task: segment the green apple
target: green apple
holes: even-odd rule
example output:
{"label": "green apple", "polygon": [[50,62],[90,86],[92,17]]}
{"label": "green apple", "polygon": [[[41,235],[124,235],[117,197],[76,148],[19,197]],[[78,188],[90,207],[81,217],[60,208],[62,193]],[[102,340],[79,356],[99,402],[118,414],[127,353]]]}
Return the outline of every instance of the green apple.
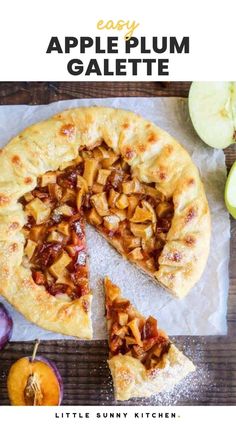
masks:
{"label": "green apple", "polygon": [[236,160],[230,171],[227,180],[225,188],[225,202],[228,210],[232,216],[236,219]]}
{"label": "green apple", "polygon": [[236,142],[236,82],[193,82],[190,89],[189,96],[189,109],[191,120],[196,131],[202,140],[207,144],[215,148],[226,148],[231,144]]}

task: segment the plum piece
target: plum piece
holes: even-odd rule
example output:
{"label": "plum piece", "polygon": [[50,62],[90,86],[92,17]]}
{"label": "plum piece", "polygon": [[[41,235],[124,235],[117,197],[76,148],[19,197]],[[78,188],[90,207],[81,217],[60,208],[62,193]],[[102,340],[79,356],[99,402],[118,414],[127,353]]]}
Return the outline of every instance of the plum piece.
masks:
{"label": "plum piece", "polygon": [[12,319],[4,305],[1,302],[0,305],[0,350],[2,350],[6,344],[10,339],[12,334],[13,327],[13,323]]}
{"label": "plum piece", "polygon": [[22,357],[13,364],[10,369],[7,380],[7,385],[9,397],[12,405],[17,406],[57,406],[61,404],[63,396],[63,384],[61,376],[56,366],[52,361],[40,356],[35,356],[39,345],[39,341],[37,341],[35,345],[33,353],[31,357]]}

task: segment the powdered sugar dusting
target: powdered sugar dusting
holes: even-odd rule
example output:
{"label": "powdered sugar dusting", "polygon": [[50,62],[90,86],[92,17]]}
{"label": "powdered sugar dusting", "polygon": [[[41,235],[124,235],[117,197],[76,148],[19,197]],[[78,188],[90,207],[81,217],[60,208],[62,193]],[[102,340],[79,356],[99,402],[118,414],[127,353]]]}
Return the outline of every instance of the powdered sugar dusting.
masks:
{"label": "powdered sugar dusting", "polygon": [[[105,383],[101,389],[101,394],[102,400],[99,404],[104,405],[111,403],[111,402],[117,405],[160,405],[167,406],[184,405],[189,404],[193,405],[198,403],[205,399],[205,395],[215,384],[212,374],[210,373],[206,364],[204,364],[204,352],[206,348],[206,343],[198,343],[198,339],[196,339],[185,337],[184,345],[173,337],[172,340],[182,352],[192,360],[196,366],[196,371],[191,373],[174,387],[174,388],[169,391],[163,392],[152,396],[148,398],[141,398],[131,399],[125,402],[114,401],[114,397],[113,386],[111,377],[106,379]],[[105,365],[104,362],[100,367],[101,371]],[[176,373],[178,373],[178,367],[176,367]]]}

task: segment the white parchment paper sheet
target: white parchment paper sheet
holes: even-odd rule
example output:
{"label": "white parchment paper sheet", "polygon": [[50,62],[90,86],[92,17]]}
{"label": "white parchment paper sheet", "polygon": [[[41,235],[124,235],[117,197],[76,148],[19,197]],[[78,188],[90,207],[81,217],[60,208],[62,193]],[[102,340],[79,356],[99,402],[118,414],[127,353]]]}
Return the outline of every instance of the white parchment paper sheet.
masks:
{"label": "white parchment paper sheet", "polygon": [[[90,280],[94,295],[93,306],[93,317],[94,339],[106,339],[103,292],[99,278],[107,274],[123,289],[123,294],[129,298],[144,315],[153,315],[157,317],[160,325],[171,335],[207,335],[226,334],[227,330],[226,318],[227,306],[230,227],[229,218],[224,205],[223,193],[226,176],[225,160],[223,151],[215,150],[202,143],[194,131],[189,117],[187,99],[177,98],[109,98],[107,99],[93,99],[65,101],[53,103],[49,105],[25,106],[0,106],[0,145],[3,146],[9,139],[28,126],[67,108],[83,106],[100,105],[128,109],[141,114],[172,134],[188,151],[200,171],[210,205],[212,220],[212,236],[210,256],[204,273],[201,279],[184,300],[176,300],[153,282],[151,278],[145,275],[129,263],[121,258],[93,228],[87,226],[88,247],[90,255]],[[14,319],[14,330],[12,340],[53,339],[68,338],[62,335],[48,332],[28,322],[3,299]]]}

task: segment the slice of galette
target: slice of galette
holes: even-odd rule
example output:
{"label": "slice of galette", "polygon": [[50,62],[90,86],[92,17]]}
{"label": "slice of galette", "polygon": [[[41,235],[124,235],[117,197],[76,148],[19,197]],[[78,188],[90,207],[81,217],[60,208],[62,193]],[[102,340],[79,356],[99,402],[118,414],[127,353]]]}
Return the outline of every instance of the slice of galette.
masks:
{"label": "slice of galette", "polygon": [[157,320],[150,316],[147,318],[143,317],[133,306],[128,299],[122,297],[120,289],[106,277],[104,283],[105,288],[106,306],[106,314],[109,338],[109,358],[108,362],[113,380],[115,395],[116,399],[124,401],[134,397],[147,397],[160,392],[169,390],[191,372],[195,370],[194,364],[172,344],[166,333],[158,328]]}

